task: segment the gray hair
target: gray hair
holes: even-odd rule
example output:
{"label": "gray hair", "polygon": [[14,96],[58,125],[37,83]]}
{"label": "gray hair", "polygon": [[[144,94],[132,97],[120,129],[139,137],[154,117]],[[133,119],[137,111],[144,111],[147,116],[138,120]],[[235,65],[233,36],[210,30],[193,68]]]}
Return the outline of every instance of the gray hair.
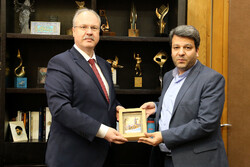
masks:
{"label": "gray hair", "polygon": [[187,37],[193,39],[195,44],[195,48],[198,49],[200,44],[200,36],[198,31],[194,26],[188,25],[181,25],[179,26],[178,26],[170,31],[169,37],[170,39],[170,46],[172,46],[172,40],[174,35],[176,35],[182,37]]}
{"label": "gray hair", "polygon": [[94,14],[95,14],[98,19],[100,24],[101,24],[101,18],[100,17],[94,10],[86,8],[82,8],[84,9],[78,9],[75,14],[73,18],[73,28],[75,25],[77,16],[81,14],[82,13],[86,12],[90,12]]}

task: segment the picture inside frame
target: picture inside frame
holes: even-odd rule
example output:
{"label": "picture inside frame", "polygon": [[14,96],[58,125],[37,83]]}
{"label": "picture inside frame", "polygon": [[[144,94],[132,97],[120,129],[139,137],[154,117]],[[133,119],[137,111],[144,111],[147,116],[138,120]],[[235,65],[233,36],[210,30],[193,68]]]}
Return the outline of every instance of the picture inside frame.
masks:
{"label": "picture inside frame", "polygon": [[37,82],[38,86],[42,86],[43,87],[45,83],[46,75],[47,71],[47,67],[38,67],[37,76]]}
{"label": "picture inside frame", "polygon": [[125,112],[124,114],[123,112],[123,126],[124,124],[123,128],[124,128],[123,130],[124,134],[133,133],[140,133],[144,132],[141,130],[143,130],[142,123],[142,116],[140,112],[139,113],[137,112],[133,112],[129,113],[129,114]]}
{"label": "picture inside frame", "polygon": [[128,109],[121,109],[119,112],[119,132],[126,138],[130,141],[134,141],[140,139],[138,138],[143,137],[146,135],[143,133],[147,132],[146,115],[145,110],[140,108],[132,108]]}
{"label": "picture inside frame", "polygon": [[23,121],[10,121],[9,123],[12,136],[14,142],[23,142],[28,141],[27,135],[25,129]]}

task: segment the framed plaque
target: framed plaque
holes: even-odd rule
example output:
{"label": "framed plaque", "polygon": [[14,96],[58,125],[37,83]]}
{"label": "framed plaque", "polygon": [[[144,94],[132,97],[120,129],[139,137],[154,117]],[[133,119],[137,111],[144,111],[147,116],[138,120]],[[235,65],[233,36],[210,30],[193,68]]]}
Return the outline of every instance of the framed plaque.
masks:
{"label": "framed plaque", "polygon": [[31,21],[31,34],[49,35],[60,35],[60,22],[51,22],[35,21]]}
{"label": "framed plaque", "polygon": [[119,112],[119,132],[126,138],[130,141],[134,141],[139,139],[140,137],[144,137],[145,135],[143,134],[147,132],[146,114],[144,109],[138,108],[132,108],[130,109],[121,109]]}

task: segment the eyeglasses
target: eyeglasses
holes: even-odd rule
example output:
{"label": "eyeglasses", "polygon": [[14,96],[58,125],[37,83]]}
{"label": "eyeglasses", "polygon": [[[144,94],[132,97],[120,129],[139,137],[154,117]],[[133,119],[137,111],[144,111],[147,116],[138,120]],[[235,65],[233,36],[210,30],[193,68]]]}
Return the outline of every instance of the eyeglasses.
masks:
{"label": "eyeglasses", "polygon": [[99,31],[101,29],[97,26],[91,26],[83,25],[81,26],[74,26],[74,28],[78,28],[77,27],[84,31],[88,31],[86,30],[90,29],[95,32],[95,31]]}

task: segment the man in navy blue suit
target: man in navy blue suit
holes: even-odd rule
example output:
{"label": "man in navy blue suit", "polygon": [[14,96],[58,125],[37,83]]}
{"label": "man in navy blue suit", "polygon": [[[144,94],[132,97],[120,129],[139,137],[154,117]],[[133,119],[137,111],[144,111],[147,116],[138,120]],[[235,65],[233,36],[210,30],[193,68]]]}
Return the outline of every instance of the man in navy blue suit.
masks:
{"label": "man in navy blue suit", "polygon": [[156,114],[156,128],[158,131],[150,134],[148,133],[145,138],[140,138],[139,141],[153,146],[151,161],[149,166],[156,167],[217,167],[228,167],[227,158],[221,134],[220,123],[225,97],[224,89],[225,85],[225,81],[223,76],[217,72],[201,64],[198,58],[200,39],[199,33],[194,26],[183,25],[177,27],[171,31],[169,36],[170,40],[172,55],[172,59],[176,67],[164,75],[162,92],[158,103],[150,102],[144,103],[141,107],[146,109],[147,115]]}
{"label": "man in navy blue suit", "polygon": [[105,162],[111,142],[121,144],[128,141],[121,134],[114,129],[116,125],[116,114],[122,107],[116,99],[112,78],[110,65],[103,59],[95,54],[94,49],[99,41],[100,26],[101,22],[98,14],[92,10],[84,8],[77,11],[73,19],[73,26],[72,30],[75,44],[72,48],[62,53],[55,56],[49,61],[48,66],[45,86],[48,103],[52,116],[52,123],[46,151],[46,164],[50,167],[101,167]]}

